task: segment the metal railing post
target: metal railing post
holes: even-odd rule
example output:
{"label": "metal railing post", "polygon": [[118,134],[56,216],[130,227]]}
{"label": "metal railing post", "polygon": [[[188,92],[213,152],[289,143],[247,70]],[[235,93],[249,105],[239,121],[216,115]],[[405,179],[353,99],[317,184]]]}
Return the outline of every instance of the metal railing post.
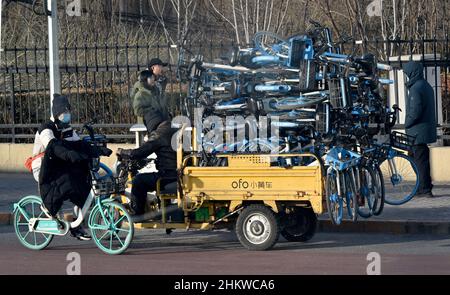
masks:
{"label": "metal railing post", "polygon": [[10,95],[11,103],[11,110],[10,108],[11,114],[11,126],[12,124],[11,131],[11,135],[12,143],[15,143],[15,92],[14,87],[15,89],[14,77],[14,73],[11,73],[11,82],[10,86],[11,88],[10,92],[11,96]]}
{"label": "metal railing post", "polygon": [[52,14],[48,16],[48,31],[49,53],[49,69],[50,91],[50,114],[52,111],[52,105],[53,97],[55,93],[61,93],[60,69],[59,68],[59,56],[58,33],[58,23],[57,4],[57,0],[47,0],[47,8],[50,12]]}

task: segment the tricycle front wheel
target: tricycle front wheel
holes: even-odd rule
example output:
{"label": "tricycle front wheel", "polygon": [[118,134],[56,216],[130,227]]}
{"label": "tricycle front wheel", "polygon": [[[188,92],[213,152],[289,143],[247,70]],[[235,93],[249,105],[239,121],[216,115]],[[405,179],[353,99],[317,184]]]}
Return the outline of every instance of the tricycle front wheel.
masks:
{"label": "tricycle front wheel", "polygon": [[267,250],[273,247],[278,240],[280,232],[276,216],[271,209],[263,205],[257,204],[246,207],[240,214],[236,223],[236,233],[239,240],[243,246],[249,250],[256,251],[260,251]]}

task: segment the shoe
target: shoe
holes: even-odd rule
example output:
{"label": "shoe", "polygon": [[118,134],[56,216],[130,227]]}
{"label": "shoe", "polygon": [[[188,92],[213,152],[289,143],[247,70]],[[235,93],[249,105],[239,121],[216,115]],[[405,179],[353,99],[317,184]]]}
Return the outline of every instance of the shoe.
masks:
{"label": "shoe", "polygon": [[135,215],[135,212],[131,206],[131,203],[125,203],[121,205],[123,205],[123,206],[127,211],[130,215]]}
{"label": "shoe", "polygon": [[81,226],[76,228],[70,229],[70,232],[71,236],[79,240],[86,241],[87,241],[91,240],[91,236],[89,236]]}

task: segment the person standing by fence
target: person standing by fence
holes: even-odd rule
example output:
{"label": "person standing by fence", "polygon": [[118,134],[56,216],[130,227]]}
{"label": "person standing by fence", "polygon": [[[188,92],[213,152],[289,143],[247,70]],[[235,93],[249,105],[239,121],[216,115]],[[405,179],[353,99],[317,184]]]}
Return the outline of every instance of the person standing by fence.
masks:
{"label": "person standing by fence", "polygon": [[131,92],[131,96],[133,99],[133,107],[134,113],[138,118],[138,123],[144,123],[149,134],[156,129],[160,123],[170,119],[169,111],[164,93],[167,82],[163,72],[163,67],[167,65],[159,59],[152,59],[149,65],[149,69],[141,72],[139,76],[139,81],[135,83]]}
{"label": "person standing by fence", "polygon": [[412,149],[412,155],[418,168],[419,176],[419,187],[416,196],[421,197],[433,197],[432,190],[433,186],[430,169],[430,153],[428,145],[437,141],[437,133],[436,112],[433,87],[424,79],[424,69],[423,65],[417,62],[409,62],[402,68],[409,79],[406,85],[408,89],[408,94],[406,102],[406,115],[405,126],[407,134],[416,137],[415,143]]}
{"label": "person standing by fence", "polygon": [[153,73],[155,79],[155,83],[159,91],[159,97],[162,103],[166,105],[166,109],[167,105],[165,97],[165,91],[167,84],[167,78],[165,75],[164,68],[168,66],[168,63],[164,63],[161,59],[157,58],[153,58],[149,63],[148,69]]}

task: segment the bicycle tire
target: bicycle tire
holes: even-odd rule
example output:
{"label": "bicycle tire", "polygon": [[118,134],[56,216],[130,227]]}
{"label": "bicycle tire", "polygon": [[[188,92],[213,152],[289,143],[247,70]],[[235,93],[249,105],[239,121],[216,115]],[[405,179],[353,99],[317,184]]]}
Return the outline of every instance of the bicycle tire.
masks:
{"label": "bicycle tire", "polygon": [[375,208],[373,208],[373,215],[375,216],[379,216],[383,212],[385,201],[385,187],[383,175],[379,166],[380,165],[374,165],[373,171],[374,171],[377,182],[378,190],[379,193],[377,202]]}
{"label": "bicycle tire", "polygon": [[[402,205],[410,201],[414,197],[418,190],[419,184],[419,174],[417,166],[411,158],[403,154],[398,154],[390,159],[386,159],[379,165],[384,178],[385,190],[385,203],[392,205]],[[398,166],[403,166],[396,169],[402,171],[397,171],[396,175],[391,175],[388,161],[393,161]],[[412,173],[415,175],[407,175]],[[406,170],[406,173],[402,172]]]}
{"label": "bicycle tire", "polygon": [[337,181],[339,181],[337,176],[336,171],[332,170],[327,172],[326,181],[326,200],[329,217],[333,225],[339,225],[342,223],[343,211],[343,202],[342,198],[339,194],[337,188]]}
{"label": "bicycle tire", "polygon": [[345,204],[346,202],[347,213],[351,221],[356,222],[358,217],[358,207],[359,209],[358,203],[356,189],[354,182],[351,179],[349,174],[351,170],[347,169],[342,175],[343,179],[343,183],[345,183],[345,188],[344,195],[345,193],[344,199],[343,197]]}
{"label": "bicycle tire", "polygon": [[[20,243],[25,247],[32,250],[43,250],[52,242],[54,235],[38,233],[29,230],[28,221],[21,223],[22,219],[26,219],[26,217],[22,214],[20,210],[14,211],[13,220],[13,224],[15,231],[17,237]],[[41,207],[43,203],[40,197],[36,196],[29,196],[24,198],[19,202],[22,209],[27,212],[29,218],[38,218],[43,215]],[[31,233],[34,239],[30,242],[27,238],[30,233]],[[30,213],[27,210],[27,206],[31,205],[32,209]],[[37,214],[36,210],[40,210],[41,214]],[[21,228],[24,228],[24,234],[22,234]]]}
{"label": "bicycle tire", "polygon": [[374,172],[372,167],[368,166],[361,166],[360,181],[359,180],[360,186],[359,191],[360,197],[364,198],[364,208],[359,203],[358,209],[358,213],[361,217],[366,218],[371,218],[374,214],[374,208],[377,208],[379,190],[378,186],[377,179]]}

